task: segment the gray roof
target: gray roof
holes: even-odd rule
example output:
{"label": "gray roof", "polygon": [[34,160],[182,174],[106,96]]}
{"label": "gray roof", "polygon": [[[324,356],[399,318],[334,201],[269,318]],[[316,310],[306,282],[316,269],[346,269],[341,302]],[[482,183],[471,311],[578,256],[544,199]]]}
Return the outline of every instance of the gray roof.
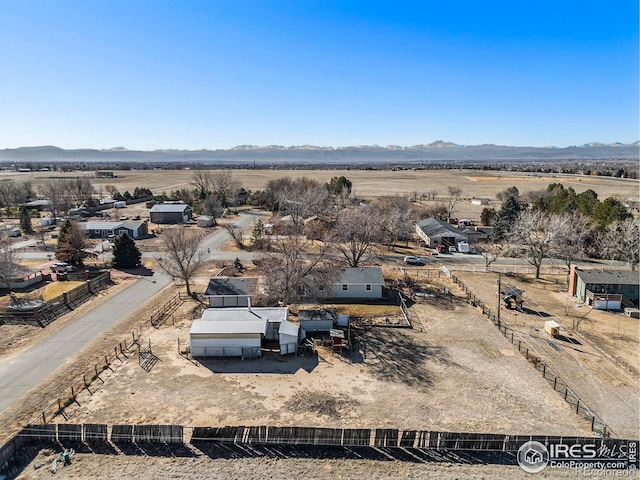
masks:
{"label": "gray roof", "polygon": [[180,213],[184,212],[188,208],[192,208],[187,204],[155,204],[150,210],[150,212],[180,212]]}
{"label": "gray roof", "polygon": [[190,330],[190,334],[260,334],[265,335],[268,322],[281,322],[287,319],[288,312],[287,308],[281,307],[257,307],[252,309],[244,308],[233,308],[219,309],[213,308],[204,310],[201,318],[194,321]]}
{"label": "gray roof", "polygon": [[293,323],[288,321],[282,321],[279,328],[279,334],[292,336],[297,337],[298,337],[299,331],[299,325]]}
{"label": "gray roof", "polygon": [[105,221],[91,221],[87,222],[79,223],[81,226],[88,230],[114,230],[123,226],[123,222]]}
{"label": "gray roof", "polygon": [[145,223],[141,221],[133,221],[131,222],[126,222],[122,223],[122,227],[131,230],[137,230]]}
{"label": "gray roof", "polygon": [[47,207],[51,204],[50,200],[46,199],[39,199],[37,200],[33,200],[25,203],[24,206],[27,207]]}
{"label": "gray roof", "polygon": [[258,279],[254,277],[215,277],[210,280],[204,295],[205,297],[220,296],[250,296],[256,293]]}
{"label": "gray roof", "polygon": [[640,275],[638,271],[624,270],[586,270],[576,269],[576,272],[579,278],[586,284],[606,284],[613,285],[617,284],[622,285],[640,285]]}
{"label": "gray roof", "polygon": [[340,278],[336,283],[339,284],[358,285],[362,285],[366,284],[371,285],[384,285],[384,278],[380,267],[357,267],[355,268],[347,268],[342,270]]}
{"label": "gray roof", "polygon": [[465,236],[463,231],[444,221],[434,218],[429,218],[416,222],[416,224],[428,237],[449,236],[453,234]]}

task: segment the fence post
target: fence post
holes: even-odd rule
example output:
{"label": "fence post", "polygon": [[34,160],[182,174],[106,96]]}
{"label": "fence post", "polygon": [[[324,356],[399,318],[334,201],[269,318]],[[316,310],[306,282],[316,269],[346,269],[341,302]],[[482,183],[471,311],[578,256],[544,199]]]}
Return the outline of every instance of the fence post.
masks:
{"label": "fence post", "polygon": [[519,340],[518,349],[519,352],[521,349],[521,340]]}
{"label": "fence post", "polygon": [[42,420],[43,424],[46,424],[46,416],[44,411],[42,411]]}
{"label": "fence post", "polygon": [[97,364],[94,364],[94,368],[95,372],[97,378],[99,378],[98,370],[97,368]]}
{"label": "fence post", "polygon": [[74,401],[76,401],[76,397],[75,393],[74,388],[75,387],[71,386],[71,390],[72,396]]}
{"label": "fence post", "polygon": [[568,389],[569,388],[565,388],[565,391],[564,400],[567,401]]}
{"label": "fence post", "polygon": [[557,380],[557,375],[554,379],[554,391],[556,390]]}
{"label": "fence post", "polygon": [[546,364],[543,364],[543,378],[547,379],[546,378]]}
{"label": "fence post", "polygon": [[62,403],[60,398],[58,398],[58,409],[59,413],[62,413]]}
{"label": "fence post", "polygon": [[595,416],[592,417],[591,426],[591,431],[594,431],[595,423]]}
{"label": "fence post", "polygon": [[580,401],[581,400],[577,399],[576,412],[577,415],[579,412],[580,405]]}
{"label": "fence post", "polygon": [[86,376],[87,375],[83,374],[83,382],[86,389],[88,389],[86,380]]}
{"label": "fence post", "polygon": [[109,367],[109,363],[107,355],[104,356],[105,360],[105,363],[107,367]]}

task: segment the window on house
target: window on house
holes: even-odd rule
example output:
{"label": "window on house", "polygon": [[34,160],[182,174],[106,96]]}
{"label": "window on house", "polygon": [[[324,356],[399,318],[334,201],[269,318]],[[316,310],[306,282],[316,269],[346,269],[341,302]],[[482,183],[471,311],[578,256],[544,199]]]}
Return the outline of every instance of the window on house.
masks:
{"label": "window on house", "polygon": [[365,288],[367,291],[371,291],[371,285],[366,285]]}
{"label": "window on house", "polygon": [[342,290],[345,291],[349,290],[348,289],[348,285],[344,284],[342,286]]}

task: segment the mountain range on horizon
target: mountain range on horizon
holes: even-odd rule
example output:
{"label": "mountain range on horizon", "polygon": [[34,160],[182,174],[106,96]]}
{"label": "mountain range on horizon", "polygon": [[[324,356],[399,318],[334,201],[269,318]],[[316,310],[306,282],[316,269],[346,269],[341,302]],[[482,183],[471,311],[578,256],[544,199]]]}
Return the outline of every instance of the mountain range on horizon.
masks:
{"label": "mountain range on horizon", "polygon": [[619,142],[607,144],[596,142],[566,147],[521,147],[490,144],[474,145],[462,145],[438,140],[432,143],[409,146],[390,145],[386,146],[362,145],[339,147],[324,147],[312,145],[292,146],[270,145],[265,146],[241,145],[228,149],[203,149],[197,150],[177,149],[131,150],[124,147],[115,147],[107,149],[65,149],[54,146],[40,146],[0,149],[0,162],[148,162],[243,163],[260,161],[270,163],[371,163],[394,162],[460,162],[519,161],[604,160],[639,160],[640,141],[625,145]]}

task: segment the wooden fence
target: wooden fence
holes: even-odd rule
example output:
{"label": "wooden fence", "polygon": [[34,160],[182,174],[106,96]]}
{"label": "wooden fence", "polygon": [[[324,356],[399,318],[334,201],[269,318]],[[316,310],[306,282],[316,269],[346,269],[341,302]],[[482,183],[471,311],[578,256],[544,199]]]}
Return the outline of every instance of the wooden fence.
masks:
{"label": "wooden fence", "polygon": [[575,408],[575,413],[581,415],[590,422],[592,431],[603,437],[607,437],[615,434],[607,424],[589,408],[586,404],[553,369],[535,354],[535,349],[515,330],[503,320],[499,319],[497,315],[489,308],[484,305],[463,282],[452,273],[448,273],[450,277],[465,293],[467,302],[477,308],[482,314],[486,315],[504,336],[508,340],[517,347],[519,352],[524,356],[553,388],[562,395],[565,401]]}
{"label": "wooden fence", "polygon": [[[0,312],[0,324],[24,324],[44,327],[66,313],[67,313],[88,300],[94,294],[112,282],[109,271],[87,280],[82,284],[33,308],[21,310],[5,309]],[[82,278],[84,281],[84,273]]]}
{"label": "wooden fence", "polygon": [[110,426],[105,424],[54,424],[28,425],[16,436],[34,440],[89,443],[99,441],[118,443],[190,443],[196,445],[203,442],[276,445],[316,445],[354,447],[409,448],[419,449],[517,452],[522,444],[534,440],[546,445],[594,444],[598,447],[605,446],[611,449],[637,440],[618,439],[595,437],[510,435],[506,434],[389,429],[300,427],[257,426],[193,427],[171,424],[119,424]]}
{"label": "wooden fence", "polygon": [[[451,452],[501,453],[513,456],[523,444],[529,441],[537,441],[548,447],[552,445],[566,445],[568,449],[575,445],[594,445],[599,452],[633,452],[639,440],[585,437],[537,436],[482,433],[387,429],[356,429],[301,427],[255,426],[197,427],[184,427],[180,425],[144,425],[122,424],[110,426],[105,424],[55,424],[29,425],[21,430],[16,436],[0,448],[0,473],[19,471],[20,463],[24,463],[23,448],[33,446],[39,448],[56,443],[62,447],[76,447],[80,444],[94,445],[98,443],[127,444],[190,444],[194,447],[202,449],[208,444],[269,445],[348,447],[396,449]],[[628,462],[637,466],[637,458]],[[459,457],[453,455],[452,461]]]}
{"label": "wooden fence", "polygon": [[179,293],[177,293],[166,302],[157,310],[151,314],[150,321],[151,325],[157,328],[171,315],[185,302]]}

